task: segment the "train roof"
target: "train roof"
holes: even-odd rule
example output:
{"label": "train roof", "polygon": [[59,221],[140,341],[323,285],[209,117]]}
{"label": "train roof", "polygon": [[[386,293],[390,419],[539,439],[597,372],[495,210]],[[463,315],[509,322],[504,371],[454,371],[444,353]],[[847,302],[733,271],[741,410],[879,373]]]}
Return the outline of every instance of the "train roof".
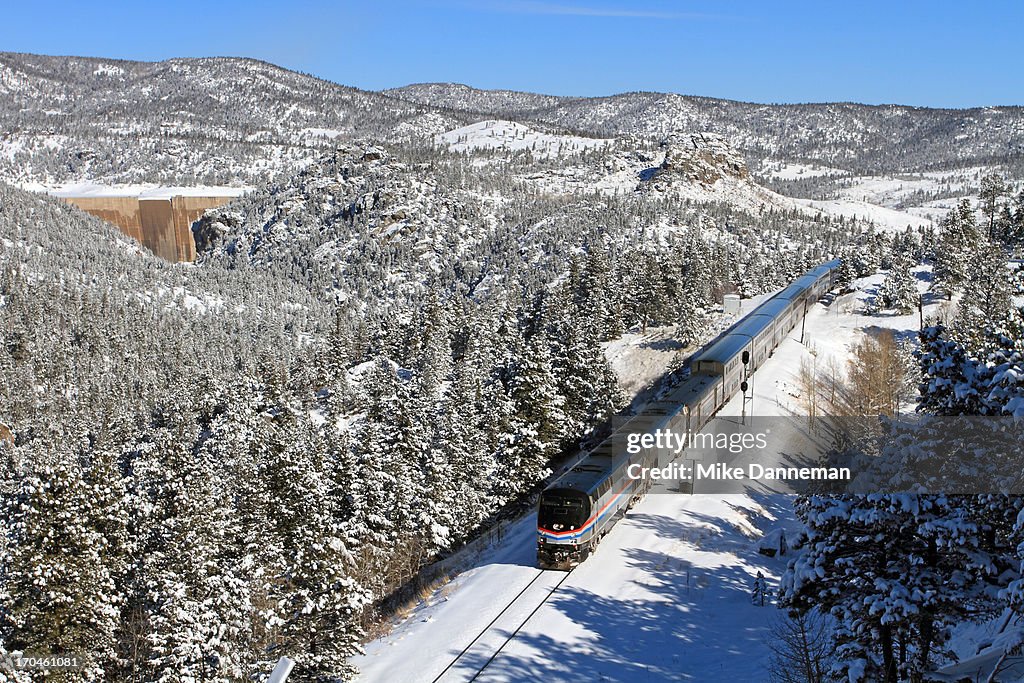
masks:
{"label": "train roof", "polygon": [[641,412],[628,418],[616,431],[643,432],[655,429],[666,423],[681,411],[682,406],[676,402],[664,401],[658,401],[647,404]]}
{"label": "train roof", "polygon": [[694,360],[696,362],[705,361],[720,362],[725,363],[741,352],[750,342],[750,337],[743,334],[735,334],[731,333],[722,337],[705,351],[699,354]]}
{"label": "train roof", "polygon": [[794,283],[790,285],[774,296],[775,299],[790,301],[796,298],[808,289],[807,285]]}
{"label": "train roof", "polygon": [[681,405],[693,405],[703,400],[704,396],[713,390],[714,386],[721,381],[719,377],[700,374],[695,374],[677,387],[666,397],[666,400],[677,402]]}
{"label": "train roof", "polygon": [[776,316],[783,312],[791,303],[792,300],[774,297],[759,305],[750,315],[765,315]]}
{"label": "train roof", "polygon": [[607,439],[570,468],[567,472],[556,479],[548,488],[567,488],[589,493],[604,479],[611,474],[615,460],[614,445],[611,439]]}
{"label": "train roof", "polygon": [[818,280],[820,276],[809,274],[805,274],[793,282],[793,285],[797,286],[801,286],[805,289],[807,289],[814,285]]}
{"label": "train roof", "polygon": [[811,270],[808,274],[813,274],[820,275],[828,272],[831,270],[838,268],[841,263],[841,259],[834,259],[824,263]]}
{"label": "train roof", "polygon": [[672,401],[656,401],[646,405],[640,413],[631,417],[611,436],[600,443],[551,484],[548,488],[568,488],[585,492],[592,492],[600,482],[610,475],[622,460],[628,457],[626,450],[626,433],[649,433],[665,425],[682,410],[684,403]]}
{"label": "train roof", "polygon": [[747,316],[729,331],[729,334],[739,334],[754,337],[766,329],[772,326],[774,319],[773,315],[756,310]]}

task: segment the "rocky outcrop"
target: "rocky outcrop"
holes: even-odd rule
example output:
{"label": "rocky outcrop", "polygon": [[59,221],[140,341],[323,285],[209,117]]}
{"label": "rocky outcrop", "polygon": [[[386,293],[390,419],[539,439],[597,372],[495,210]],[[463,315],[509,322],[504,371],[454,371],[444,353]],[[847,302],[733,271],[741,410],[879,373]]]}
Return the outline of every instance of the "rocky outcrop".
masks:
{"label": "rocky outcrop", "polygon": [[666,157],[655,175],[657,180],[671,182],[676,180],[710,186],[725,176],[744,179],[749,176],[745,161],[741,154],[721,136],[713,133],[695,133],[691,134],[673,134],[662,143]]}
{"label": "rocky outcrop", "polygon": [[192,226],[192,232],[196,253],[202,253],[219,248],[223,243],[226,235],[241,228],[244,222],[244,216],[240,213],[234,211],[218,210],[212,210],[204,213]]}

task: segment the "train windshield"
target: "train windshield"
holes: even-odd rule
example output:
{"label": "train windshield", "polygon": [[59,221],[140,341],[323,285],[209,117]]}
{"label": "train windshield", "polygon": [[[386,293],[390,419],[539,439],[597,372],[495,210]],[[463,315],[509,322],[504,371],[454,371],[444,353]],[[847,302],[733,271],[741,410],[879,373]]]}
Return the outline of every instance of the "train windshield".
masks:
{"label": "train windshield", "polygon": [[553,531],[560,531],[573,530],[583,526],[589,516],[590,510],[589,498],[582,492],[566,489],[552,489],[543,493],[540,500],[538,514],[538,526]]}

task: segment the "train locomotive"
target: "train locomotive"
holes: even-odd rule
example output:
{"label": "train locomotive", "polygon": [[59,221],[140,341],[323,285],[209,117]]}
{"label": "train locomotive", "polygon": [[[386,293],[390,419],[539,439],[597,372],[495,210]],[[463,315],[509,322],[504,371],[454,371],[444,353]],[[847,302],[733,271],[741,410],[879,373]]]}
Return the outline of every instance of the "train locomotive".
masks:
{"label": "train locomotive", "polygon": [[554,481],[542,492],[538,504],[537,566],[546,569],[569,570],[587,558],[601,539],[636,501],[645,494],[651,483],[645,479],[632,479],[625,474],[632,464],[653,468],[656,456],[651,448],[635,454],[621,452],[629,434],[652,433],[671,422],[696,434],[740,388],[742,381],[764,363],[778,345],[802,320],[812,305],[834,285],[839,261],[835,260],[814,268],[752,311],[712,344],[691,359],[689,378],[675,388],[663,399],[648,405]]}

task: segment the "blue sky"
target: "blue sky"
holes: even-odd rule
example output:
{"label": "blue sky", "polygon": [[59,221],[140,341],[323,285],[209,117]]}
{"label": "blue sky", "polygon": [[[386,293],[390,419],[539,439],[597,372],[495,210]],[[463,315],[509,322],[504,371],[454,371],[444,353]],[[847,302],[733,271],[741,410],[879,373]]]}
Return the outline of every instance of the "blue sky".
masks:
{"label": "blue sky", "polygon": [[637,90],[667,91],[759,102],[848,101],[958,107],[1024,103],[1024,2],[865,1],[861,2],[753,2],[661,0],[448,0],[353,2],[230,0],[223,2],[99,2],[29,0],[5,5],[0,23],[0,50],[155,60],[178,56],[232,55],[259,58],[348,85],[374,90],[425,81],[456,81],[483,88],[506,88],[565,95],[600,95]]}

